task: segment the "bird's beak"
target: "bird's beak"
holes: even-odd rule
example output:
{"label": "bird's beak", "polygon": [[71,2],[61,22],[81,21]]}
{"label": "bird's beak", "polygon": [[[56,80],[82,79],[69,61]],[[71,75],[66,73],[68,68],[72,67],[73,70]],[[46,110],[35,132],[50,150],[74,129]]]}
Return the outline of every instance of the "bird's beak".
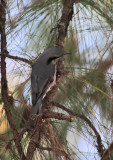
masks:
{"label": "bird's beak", "polygon": [[69,55],[71,53],[64,53],[64,54],[59,57],[59,58],[66,55]]}
{"label": "bird's beak", "polygon": [[63,56],[65,55],[69,55],[71,53],[64,53]]}

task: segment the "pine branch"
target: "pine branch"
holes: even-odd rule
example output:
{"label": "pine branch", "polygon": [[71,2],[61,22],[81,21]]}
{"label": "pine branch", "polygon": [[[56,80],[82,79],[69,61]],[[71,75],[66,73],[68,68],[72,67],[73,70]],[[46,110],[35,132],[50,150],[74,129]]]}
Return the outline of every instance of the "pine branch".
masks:
{"label": "pine branch", "polygon": [[[16,56],[8,55],[10,54],[6,53],[3,55],[5,56],[16,61],[21,61],[30,65],[34,64],[33,63],[33,62],[25,58],[20,57]],[[0,55],[1,57],[1,53]]]}
{"label": "pine branch", "polygon": [[101,159],[101,160],[105,160],[109,159],[111,153],[113,153],[113,142],[112,142],[109,147],[110,148],[106,149]]}
{"label": "pine branch", "polygon": [[[67,29],[71,20],[72,20],[73,10],[73,5],[75,2],[75,0],[65,0],[63,5],[63,9],[62,14],[60,21],[58,25],[58,39],[56,45],[62,48],[63,50],[64,48],[64,41],[67,33]],[[78,3],[77,1],[76,3]]]}
{"label": "pine branch", "polygon": [[[65,0],[63,5],[63,9],[62,14],[58,28],[59,28],[58,33],[58,38],[57,43],[56,45],[61,48],[64,49],[64,41],[67,33],[67,29],[70,21],[72,19],[73,11],[73,5],[75,1],[76,0]],[[53,90],[49,92],[45,98],[44,101],[43,105],[49,106],[47,105],[52,101],[53,97],[55,94],[58,88],[58,86],[60,82],[61,78],[64,73],[64,68],[63,59],[61,58],[58,63],[58,67],[57,68],[59,76],[58,75],[56,82],[56,86],[52,89]],[[39,137],[40,133],[40,125],[39,128],[36,133],[35,135],[34,133],[33,139],[30,139],[30,142],[28,147],[26,160],[31,160],[33,156],[34,151],[36,150],[36,146],[35,139],[37,137]],[[50,118],[55,118],[56,114],[53,114],[55,115]],[[45,114],[44,116],[46,116]]]}
{"label": "pine branch", "polygon": [[100,156],[102,157],[104,152],[104,145],[102,143],[101,136],[100,135],[93,124],[85,115],[79,114],[68,109],[64,106],[56,102],[52,102],[52,105],[57,106],[59,108],[60,108],[65,111],[71,115],[75,116],[83,120],[91,127],[95,134],[97,138],[97,149]]}
{"label": "pine branch", "polygon": [[[70,21],[72,19],[73,11],[73,5],[75,1],[73,0],[65,0],[63,5],[63,9],[62,14],[59,25],[58,26],[58,38],[57,43],[56,45],[61,48],[64,49],[64,41],[67,33],[67,29]],[[44,100],[43,105],[43,106],[49,106],[50,102],[52,101],[53,97],[55,94],[58,88],[58,86],[60,82],[61,78],[64,74],[65,73],[64,68],[63,59],[61,58],[58,63],[58,69],[57,67],[58,73],[56,74],[58,74],[56,82],[56,86],[49,92],[48,93]],[[40,132],[39,128],[36,133],[36,136],[34,133],[34,138],[30,140],[29,146],[28,148],[26,160],[31,160],[33,156],[33,154],[36,148],[36,142],[35,137],[39,137]],[[56,118],[60,120],[66,120],[71,121],[73,120],[69,117],[63,114],[56,113],[52,112],[49,112],[45,114],[41,117],[46,118]],[[42,107],[44,108],[46,107]],[[40,126],[39,127],[40,129]]]}
{"label": "pine branch", "polygon": [[[36,148],[40,149],[39,144],[40,144],[41,136],[42,138],[44,134],[45,136],[47,131],[43,129],[46,128],[47,128],[47,123],[44,123],[48,121],[45,120],[43,123],[42,119],[45,118],[45,119],[48,118],[53,118],[61,120],[66,120],[70,122],[71,122],[71,118],[63,114],[54,112],[43,112],[42,114],[36,115],[32,115],[31,118],[28,123],[29,129],[28,134],[29,132],[30,141],[27,152],[26,159],[27,160],[31,160],[33,158],[34,152],[36,149]],[[61,153],[66,157],[68,156],[64,150],[61,150]],[[53,135],[49,137],[51,137],[54,135],[52,134]],[[53,152],[53,149],[52,150]]]}
{"label": "pine branch", "polygon": [[43,129],[44,125],[44,123],[42,123],[42,117],[41,116],[33,115],[32,116],[30,120],[29,118],[29,124],[28,125],[30,129],[29,133],[30,137],[30,140],[29,145],[27,151],[26,160],[32,160],[33,158],[34,152],[36,149],[36,145],[39,144],[40,138],[40,134]]}
{"label": "pine branch", "polygon": [[49,118],[53,118],[61,120],[65,120],[71,122],[71,118],[70,117],[66,115],[61,113],[51,112],[43,112],[42,114],[38,115],[32,115],[31,120],[30,118],[28,124],[29,128],[30,142],[29,144],[26,157],[26,160],[31,160],[33,158],[34,152],[36,149],[38,143],[39,145],[40,140],[40,136],[44,129],[42,128],[46,125],[42,122],[43,117],[44,119]]}
{"label": "pine branch", "polygon": [[25,157],[23,153],[21,144],[20,143],[20,137],[18,132],[14,121],[12,117],[12,116],[10,109],[11,105],[12,107],[13,102],[13,98],[8,95],[8,90],[6,74],[6,65],[5,58],[6,58],[5,54],[7,49],[6,48],[6,39],[5,28],[6,14],[6,10],[5,12],[6,6],[6,2],[5,0],[1,0],[0,9],[1,7],[0,14],[1,30],[1,93],[4,104],[4,107],[7,118],[9,123],[12,130],[15,141],[15,144],[17,148],[19,154],[21,158],[25,159]]}
{"label": "pine branch", "polygon": [[61,120],[65,120],[71,122],[72,122],[72,118],[64,114],[55,112],[43,112],[42,117],[42,118],[46,119],[47,118],[52,118]]}

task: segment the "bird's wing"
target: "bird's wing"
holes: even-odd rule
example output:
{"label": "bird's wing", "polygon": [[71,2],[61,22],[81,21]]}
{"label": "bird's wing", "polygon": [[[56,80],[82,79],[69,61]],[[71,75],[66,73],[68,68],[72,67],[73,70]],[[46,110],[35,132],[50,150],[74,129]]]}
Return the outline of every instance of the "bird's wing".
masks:
{"label": "bird's wing", "polygon": [[42,97],[45,93],[49,86],[49,85],[51,82],[53,78],[54,77],[50,77],[46,80],[42,79],[44,78],[38,77],[37,78],[33,78],[31,81],[32,91],[32,104],[35,105],[40,97]]}

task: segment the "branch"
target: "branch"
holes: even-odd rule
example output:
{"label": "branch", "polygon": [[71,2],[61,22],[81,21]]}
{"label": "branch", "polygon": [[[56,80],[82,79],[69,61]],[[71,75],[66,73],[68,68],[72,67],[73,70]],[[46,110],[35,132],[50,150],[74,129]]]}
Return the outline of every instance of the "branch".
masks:
{"label": "branch", "polygon": [[38,115],[32,115],[31,119],[29,119],[29,124],[28,124],[30,128],[30,133],[29,131],[30,139],[29,145],[27,151],[26,160],[32,160],[33,158],[34,152],[36,149],[36,145],[39,143],[40,139],[40,134],[43,129],[43,126],[46,124],[42,123],[42,119],[41,115],[37,116]]}
{"label": "branch", "polygon": [[110,160],[110,154],[113,153],[113,142],[112,142],[109,147],[110,148],[106,149],[101,159],[101,160],[105,160],[109,158]]}
{"label": "branch", "polygon": [[[5,53],[4,56],[5,56],[11,59],[15,60],[19,61],[18,60],[26,63],[30,65],[34,64],[33,63],[33,62],[25,58],[20,57],[16,56],[13,56]],[[0,55],[1,57],[1,53]]]}
{"label": "branch", "polygon": [[73,121],[71,117],[69,117],[66,115],[61,113],[55,112],[43,112],[42,117],[43,118],[52,118],[61,120],[65,120],[71,122]]}
{"label": "branch", "polygon": [[104,145],[103,147],[102,141],[100,135],[93,124],[92,123],[87,117],[81,114],[78,114],[68,109],[62,105],[56,102],[52,102],[52,105],[57,106],[59,108],[60,108],[70,114],[77,117],[82,119],[91,127],[95,134],[97,138],[97,145],[98,143],[97,149],[99,153],[99,154],[102,158],[104,151]]}
{"label": "branch", "polygon": [[[75,2],[75,0],[64,0],[62,14],[60,21],[58,25],[58,37],[56,45],[57,46],[61,48],[62,48],[63,51],[64,49],[64,42],[67,32],[68,27],[71,20],[72,20],[73,10],[73,6]],[[57,73],[60,75],[62,75],[63,71],[64,73],[64,68],[63,57],[59,59],[57,66]],[[77,1],[76,3],[78,3]]]}
{"label": "branch", "polygon": [[54,112],[45,112],[47,113],[43,113],[39,115],[32,115],[30,120],[29,118],[29,123],[28,125],[30,129],[29,131],[30,141],[27,152],[26,159],[27,160],[32,160],[34,153],[35,149],[36,151],[37,144],[39,144],[40,138],[40,136],[43,132],[44,131],[44,127],[46,124],[42,122],[42,118],[55,118],[61,120],[66,120],[70,122],[71,122],[71,118],[63,114]]}
{"label": "branch", "polygon": [[55,44],[63,49],[64,49],[64,41],[67,33],[67,29],[69,25],[69,23],[72,19],[73,11],[73,5],[75,2],[75,0],[65,0],[63,6],[62,17],[61,15],[60,23],[58,25],[58,29],[59,33],[58,31],[58,37],[57,44]]}
{"label": "branch", "polygon": [[[57,43],[56,45],[61,48],[64,49],[64,41],[67,33],[67,29],[70,21],[72,19],[73,9],[73,5],[75,1],[76,0],[64,0],[62,15],[60,21],[58,28],[59,28],[58,33],[58,38]],[[61,58],[58,63],[57,72],[58,70],[57,75],[59,74],[59,76],[57,76],[56,85],[47,95],[44,100],[44,101],[43,105],[48,106],[48,104],[52,101],[53,97],[55,94],[58,88],[58,86],[60,82],[61,78],[64,73],[64,68],[63,59]],[[31,139],[29,144],[27,153],[26,160],[31,160],[33,156],[34,152],[36,148],[36,145],[34,141],[36,140],[32,139]],[[56,118],[54,117],[59,118],[59,116],[61,120],[61,118],[65,120],[66,120],[70,121],[70,117],[69,120],[67,117],[61,116],[61,114],[59,115],[54,113],[53,116],[51,113],[49,116],[49,112],[48,114],[48,117],[51,115],[51,118]],[[36,138],[35,135],[39,137],[40,133],[40,130],[38,130],[38,134],[36,131],[36,135],[35,133],[34,138]],[[44,116],[46,116],[45,114]]]}
{"label": "branch", "polygon": [[[64,41],[67,33],[67,29],[69,25],[70,20],[72,19],[73,11],[73,4],[75,3],[75,0],[64,0],[62,14],[58,27],[58,37],[56,45],[61,48],[64,49]],[[48,104],[52,101],[53,97],[55,94],[58,88],[58,86],[60,82],[61,78],[64,74],[65,73],[64,69],[63,58],[59,58],[61,59],[58,62],[57,67],[57,71],[56,86],[53,87],[51,91],[47,93],[47,95],[44,100],[43,104],[44,106],[48,106]],[[77,4],[78,2],[78,1],[76,2]]]}
{"label": "branch", "polygon": [[6,10],[6,4],[5,0],[1,0],[0,9],[1,7],[0,14],[1,30],[1,93],[4,104],[4,107],[7,118],[9,123],[12,130],[15,141],[15,144],[17,148],[19,154],[21,158],[25,159],[25,157],[23,153],[21,144],[20,143],[20,137],[15,124],[13,119],[12,116],[10,109],[11,105],[12,107],[13,102],[13,98],[8,95],[8,90],[6,74],[6,64],[5,60],[6,56],[5,56],[7,48],[6,50],[6,42],[5,25],[6,17],[6,13],[5,8]]}

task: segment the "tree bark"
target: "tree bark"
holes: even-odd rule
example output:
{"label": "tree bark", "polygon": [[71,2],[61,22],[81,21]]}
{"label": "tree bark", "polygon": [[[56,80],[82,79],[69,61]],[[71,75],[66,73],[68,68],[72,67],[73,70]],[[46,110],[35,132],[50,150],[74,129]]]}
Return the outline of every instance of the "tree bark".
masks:
{"label": "tree bark", "polygon": [[7,118],[8,121],[12,130],[15,141],[15,144],[17,148],[18,152],[20,156],[20,158],[26,159],[25,158],[25,157],[23,153],[21,144],[20,143],[20,137],[15,124],[13,119],[12,116],[10,109],[10,107],[11,107],[13,103],[13,99],[12,97],[8,95],[8,88],[7,84],[6,69],[6,65],[5,58],[6,58],[5,54],[7,54],[6,41],[5,27],[6,15],[6,2],[5,0],[1,0],[0,9],[0,23],[1,39],[1,92],[3,103],[4,103],[4,107]]}

